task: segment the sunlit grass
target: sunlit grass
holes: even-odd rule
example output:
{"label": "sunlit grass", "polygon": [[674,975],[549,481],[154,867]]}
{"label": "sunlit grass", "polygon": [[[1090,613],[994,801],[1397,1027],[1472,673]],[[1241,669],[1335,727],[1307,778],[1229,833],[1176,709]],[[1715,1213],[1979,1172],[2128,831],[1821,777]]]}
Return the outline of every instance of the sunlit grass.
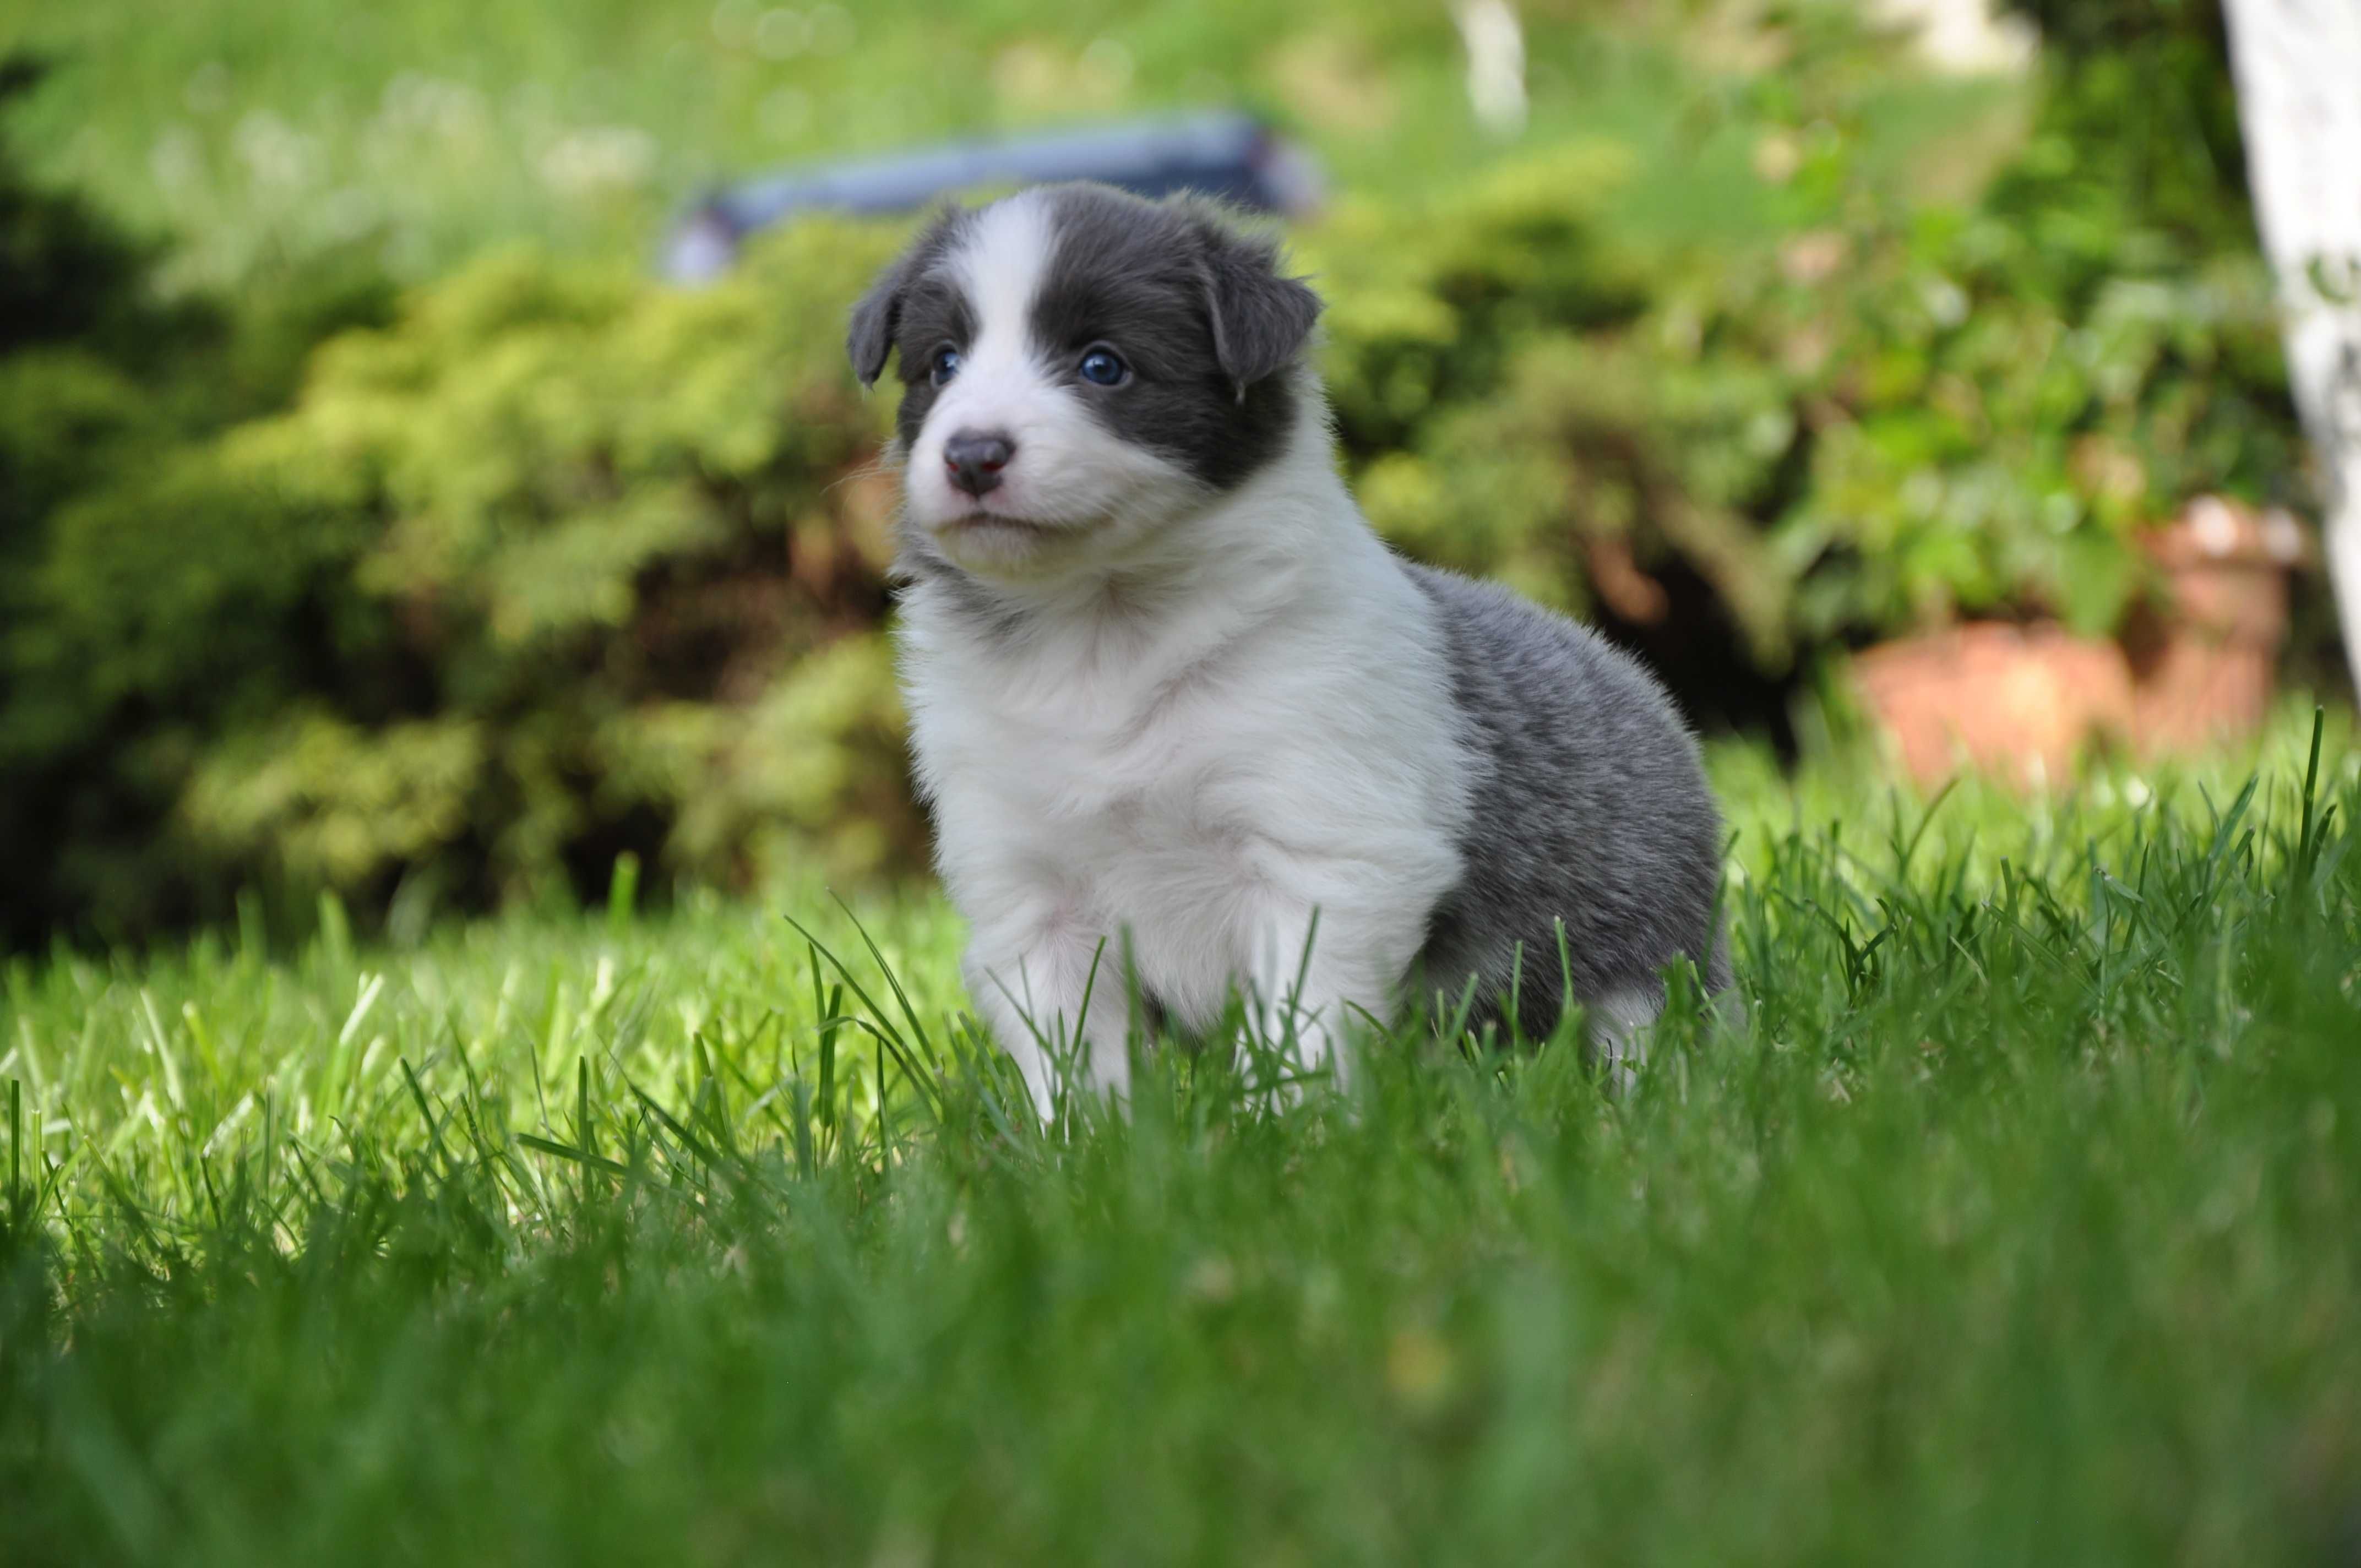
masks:
{"label": "sunlit grass", "polygon": [[2320,746],[2292,716],[2273,734],[2252,787],[2226,764],[2176,776],[2114,767],[2043,802],[1971,784],[1932,806],[1813,769],[1789,789],[1735,751],[1715,760],[1738,827],[1733,936],[1752,1015],[1742,1036],[1675,1021],[1630,1094],[1607,1093],[1565,1038],[1520,1054],[1411,1026],[1375,1041],[1351,1096],[1276,1103],[1257,1090],[1268,1058],[1151,1052],[1127,1120],[1077,1101],[1048,1135],[963,1023],[954,919],[932,898],[842,912],[814,891],[762,909],[698,901],[444,927],[406,947],[352,939],[336,918],[292,952],[224,932],[148,958],[57,956],[5,970],[6,1199],[0,1214],[0,1559],[15,1562],[1454,1561],[2322,1561],[2351,1541],[2361,1437],[2361,870],[2350,850],[2361,776],[2341,725]]}
{"label": "sunlit grass", "polygon": [[[1311,144],[1345,193],[1400,197],[1454,181],[1505,153],[1572,137],[1609,137],[1632,148],[1638,165],[1612,220],[1621,233],[1719,244],[1775,226],[1786,196],[1752,171],[1758,126],[1744,71],[1684,38],[1673,17],[1532,8],[1526,20],[1532,121],[1515,143],[1482,131],[1466,104],[1463,54],[1447,6],[1421,0],[1323,0],[1279,11],[1234,0],[1092,0],[1082,5],[722,1],[393,0],[365,7],[283,0],[193,0],[165,7],[18,3],[0,5],[0,52],[26,47],[55,59],[59,74],[22,113],[23,143],[44,175],[71,181],[169,247],[173,282],[254,288],[289,263],[350,247],[407,281],[434,276],[492,244],[527,237],[578,253],[647,255],[677,206],[714,182],[789,162],[920,145],[941,138],[1186,108],[1247,107]],[[1894,75],[1852,126],[1872,165],[1957,159],[2009,90]]]}

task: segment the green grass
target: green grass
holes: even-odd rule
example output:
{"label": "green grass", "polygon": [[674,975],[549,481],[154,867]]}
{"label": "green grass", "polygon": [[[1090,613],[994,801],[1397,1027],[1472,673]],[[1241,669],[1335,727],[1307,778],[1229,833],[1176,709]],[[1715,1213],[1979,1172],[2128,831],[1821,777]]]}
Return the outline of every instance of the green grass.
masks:
{"label": "green grass", "polygon": [[1748,751],[1715,758],[1738,827],[1733,932],[1752,1016],[1741,1037],[1671,1025],[1631,1093],[1605,1094],[1565,1040],[1514,1054],[1418,1031],[1375,1042],[1353,1094],[1271,1108],[1221,1054],[1155,1056],[1128,1121],[1080,1107],[1049,1137],[959,1023],[955,921],[930,897],[862,907],[875,949],[817,894],[791,901],[841,970],[767,908],[688,899],[665,915],[527,916],[357,945],[335,916],[296,952],[225,932],[146,957],[57,955],[3,971],[0,1244],[0,1562],[42,1563],[1433,1562],[2323,1562],[2355,1546],[2361,1484],[2361,763],[2340,723],[2312,766],[2305,723],[2276,729],[2248,793],[2227,765],[2173,779],[2103,768],[2072,793],[2027,805],[1972,784],[1930,806],[1817,770],[1789,787]]}
{"label": "green grass", "polygon": [[[1254,106],[1311,141],[1345,192],[1397,195],[1462,179],[1502,150],[1468,115],[1456,33],[1441,0],[1311,0],[1277,13],[1257,0],[868,1],[851,5],[793,0],[394,0],[345,6],[311,0],[182,0],[168,6],[0,0],[0,51],[30,47],[58,60],[60,75],[23,114],[35,164],[171,244],[176,282],[252,287],[289,262],[354,246],[406,280],[433,276],[489,244],[525,236],[574,250],[646,252],[675,205],[713,181],[797,159],[892,148],[950,136],[1211,104]],[[1645,15],[1528,6],[1533,142],[1597,135],[1628,144],[1638,165],[1616,218],[1628,231],[1718,245],[1777,226],[1786,195],[1751,172],[1764,113],[1801,115],[1790,80],[1763,85],[1740,37],[1720,53]],[[1959,148],[1984,144],[1997,90],[1891,73],[1863,93],[1861,131],[1873,159],[1955,161]]]}

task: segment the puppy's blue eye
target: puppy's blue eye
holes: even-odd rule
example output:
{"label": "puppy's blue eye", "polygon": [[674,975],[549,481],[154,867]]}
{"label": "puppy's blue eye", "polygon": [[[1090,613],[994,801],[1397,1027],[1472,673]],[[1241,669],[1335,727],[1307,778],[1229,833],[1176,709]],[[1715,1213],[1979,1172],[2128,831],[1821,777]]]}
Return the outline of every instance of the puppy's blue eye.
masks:
{"label": "puppy's blue eye", "polygon": [[1079,365],[1079,374],[1086,380],[1099,386],[1111,387],[1122,384],[1129,376],[1128,367],[1121,358],[1110,349],[1100,347],[1090,350],[1084,355]]}
{"label": "puppy's blue eye", "polygon": [[932,384],[939,388],[955,377],[961,364],[961,356],[956,348],[947,345],[936,350],[929,364]]}

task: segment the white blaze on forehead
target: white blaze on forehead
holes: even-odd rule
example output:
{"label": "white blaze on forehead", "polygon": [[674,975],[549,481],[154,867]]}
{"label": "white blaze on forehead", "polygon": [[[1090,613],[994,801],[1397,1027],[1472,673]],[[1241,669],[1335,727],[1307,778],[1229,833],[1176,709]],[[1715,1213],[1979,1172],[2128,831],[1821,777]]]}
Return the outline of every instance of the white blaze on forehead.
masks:
{"label": "white blaze on forehead", "polygon": [[[972,328],[954,374],[944,382],[910,444],[905,500],[913,521],[939,534],[945,558],[971,570],[1014,575],[1082,561],[1090,549],[1117,552],[1201,496],[1195,479],[1149,446],[1126,440],[1100,420],[1034,330],[1034,311],[1056,261],[1060,235],[1055,198],[1036,190],[1004,200],[974,214],[939,270],[964,296]],[[966,491],[945,461],[946,444],[963,432],[997,435],[1010,449],[996,483],[979,495]],[[1040,538],[960,529],[981,515],[1007,518],[1069,534],[1064,554],[1047,549]]]}
{"label": "white blaze on forehead", "polygon": [[966,360],[972,369],[1012,364],[1027,357],[1031,311],[1051,261],[1055,240],[1051,205],[1044,192],[1022,192],[986,208],[971,229],[951,265],[973,310],[977,325],[975,341],[967,348]]}

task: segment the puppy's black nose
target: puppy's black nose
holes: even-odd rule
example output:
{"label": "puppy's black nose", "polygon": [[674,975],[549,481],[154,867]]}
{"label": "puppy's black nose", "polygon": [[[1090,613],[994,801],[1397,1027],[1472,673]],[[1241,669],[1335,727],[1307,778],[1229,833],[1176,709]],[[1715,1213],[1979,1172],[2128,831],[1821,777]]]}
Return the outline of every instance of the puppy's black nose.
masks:
{"label": "puppy's black nose", "polygon": [[1001,481],[1001,472],[1014,454],[1014,443],[1004,433],[968,430],[956,433],[944,444],[944,457],[951,484],[978,498],[997,487]]}

